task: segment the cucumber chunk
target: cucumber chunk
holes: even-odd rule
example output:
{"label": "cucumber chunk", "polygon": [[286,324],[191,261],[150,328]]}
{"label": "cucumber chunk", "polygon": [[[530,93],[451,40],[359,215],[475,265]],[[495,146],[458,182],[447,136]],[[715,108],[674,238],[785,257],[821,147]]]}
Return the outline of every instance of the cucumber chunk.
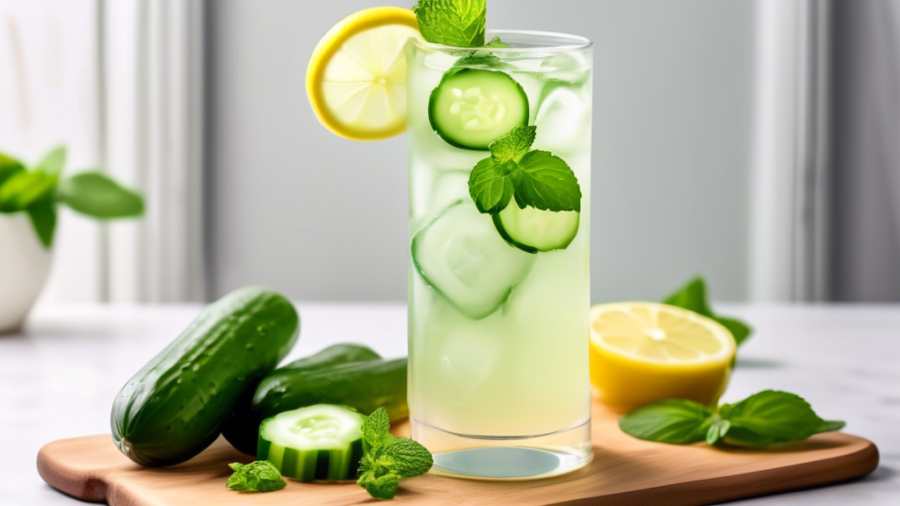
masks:
{"label": "cucumber chunk", "polygon": [[416,269],[426,283],[445,298],[462,313],[472,319],[482,319],[492,314],[504,303],[515,286],[524,280],[532,266],[534,257],[510,246],[498,234],[487,215],[479,213],[471,201],[460,200],[452,204],[414,235],[411,246],[412,259]]}
{"label": "cucumber chunk", "polygon": [[506,73],[494,70],[461,68],[448,71],[431,94],[429,101],[429,120],[436,133],[451,145],[465,149],[487,150],[490,143],[507,133],[515,127],[527,124],[529,117],[529,103],[522,86]]}
{"label": "cucumber chunk", "polygon": [[574,239],[578,232],[580,217],[580,213],[574,211],[564,212],[554,212],[541,210],[528,206],[521,210],[515,202],[511,202],[508,206],[499,213],[493,214],[492,218],[495,226],[500,235],[513,246],[530,253],[545,252],[560,249],[565,249]]}
{"label": "cucumber chunk", "polygon": [[363,455],[361,429],[366,416],[342,406],[320,404],[281,413],[264,421],[260,427],[257,459],[269,461],[278,468],[283,476],[302,481],[326,480],[331,481],[356,479],[359,463]]}

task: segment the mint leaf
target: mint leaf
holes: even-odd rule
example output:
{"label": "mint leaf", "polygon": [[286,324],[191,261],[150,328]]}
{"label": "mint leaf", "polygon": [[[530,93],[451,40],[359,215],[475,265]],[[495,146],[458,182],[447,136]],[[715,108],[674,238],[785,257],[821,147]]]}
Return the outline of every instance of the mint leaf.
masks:
{"label": "mint leaf", "polygon": [[508,133],[492,142],[489,147],[493,160],[498,164],[503,164],[509,161],[521,159],[528,151],[535,140],[536,132],[536,126],[519,126],[514,128]]}
{"label": "mint leaf", "polygon": [[4,182],[14,175],[25,170],[25,166],[19,161],[7,155],[0,153],[0,186],[4,185]]}
{"label": "mint leaf", "polygon": [[143,198],[134,191],[123,187],[103,174],[95,172],[85,172],[64,180],[60,185],[59,196],[64,203],[74,210],[93,217],[104,219],[134,217],[143,215],[144,205]]}
{"label": "mint leaf", "polygon": [[696,277],[674,293],[664,299],[663,303],[683,308],[713,319],[728,329],[739,347],[750,335],[753,331],[748,325],[741,321],[733,318],[718,316],[714,313],[708,303],[706,285],[702,277]]}
{"label": "mint leaf", "polygon": [[658,402],[637,408],[619,420],[619,427],[626,433],[639,439],[674,444],[687,444],[703,441],[707,423],[715,413],[707,407],[692,401],[671,399]]}
{"label": "mint leaf", "polygon": [[373,471],[368,471],[361,476],[357,483],[367,490],[371,497],[379,499],[394,499],[398,487],[400,478],[396,473],[388,472],[379,476]]}
{"label": "mint leaf", "polygon": [[502,211],[509,203],[514,193],[513,182],[509,176],[510,172],[516,169],[515,163],[511,161],[499,165],[493,158],[485,158],[477,163],[470,174],[468,183],[470,195],[481,213],[494,213]]}
{"label": "mint leaf", "polygon": [[515,199],[520,208],[531,206],[541,210],[558,211],[580,211],[581,191],[577,180],[571,168],[560,158],[546,151],[533,150],[524,155],[518,163],[518,170],[512,173],[515,190]]}
{"label": "mint leaf", "polygon": [[376,465],[386,467],[401,478],[412,478],[424,474],[430,470],[433,465],[433,456],[419,442],[406,438],[394,438],[383,450],[376,461]]}
{"label": "mint leaf", "polygon": [[425,40],[432,43],[456,47],[480,47],[484,45],[486,17],[486,0],[419,0],[418,4],[413,9],[417,18],[420,32]]}
{"label": "mint leaf", "polygon": [[67,148],[64,146],[60,146],[53,149],[45,155],[45,157],[37,164],[36,169],[52,174],[57,174],[61,172],[65,165],[67,157]]}
{"label": "mint leaf", "polygon": [[490,48],[509,48],[512,47],[502,41],[502,40],[499,36],[495,36],[488,42],[483,47]]}
{"label": "mint leaf", "polygon": [[381,407],[368,416],[364,422],[362,428],[364,452],[367,456],[372,451],[382,446],[389,441],[392,437],[389,432],[390,426],[390,422],[389,417],[385,408]]}
{"label": "mint leaf", "polygon": [[0,212],[15,212],[24,210],[39,200],[50,197],[54,192],[57,182],[57,175],[48,173],[38,170],[27,172],[18,172],[7,179],[0,188]]}
{"label": "mint leaf", "polygon": [[730,422],[731,426],[725,435],[731,440],[757,446],[774,443],[804,440],[817,433],[838,430],[844,426],[844,422],[823,420],[814,411],[807,401],[798,395],[781,391],[767,390],[753,395],[733,405],[724,404],[720,409],[722,416]]}
{"label": "mint leaf", "polygon": [[44,247],[48,250],[52,245],[57,218],[54,200],[49,197],[37,202],[28,207],[26,211],[38,237]]}
{"label": "mint leaf", "polygon": [[280,490],[286,488],[286,482],[282,477],[279,470],[270,462],[264,460],[253,462],[249,464],[232,463],[228,465],[234,472],[227,482],[226,487],[232,490],[242,492],[247,491],[264,492],[268,492]]}
{"label": "mint leaf", "polygon": [[386,410],[382,407],[371,414],[362,425],[364,455],[360,463],[360,474],[357,483],[368,491],[373,498],[390,499],[394,497],[401,478],[412,478],[425,473],[433,466],[433,459],[428,450],[418,443],[407,438],[396,438],[389,433],[389,421]]}

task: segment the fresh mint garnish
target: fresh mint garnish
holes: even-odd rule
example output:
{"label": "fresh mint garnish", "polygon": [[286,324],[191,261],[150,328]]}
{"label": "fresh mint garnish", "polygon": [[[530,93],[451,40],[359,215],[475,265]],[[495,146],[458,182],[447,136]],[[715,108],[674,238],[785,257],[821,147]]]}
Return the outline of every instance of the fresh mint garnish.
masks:
{"label": "fresh mint garnish", "polygon": [[492,142],[489,147],[492,159],[498,164],[502,164],[512,160],[518,161],[527,153],[534,141],[536,136],[536,126],[520,126],[513,129],[507,134]]}
{"label": "fresh mint garnish", "polygon": [[563,211],[573,211],[580,212],[580,206],[581,196],[580,187],[572,170],[564,160],[546,151],[533,150],[524,155],[518,164],[519,170],[513,173],[513,178],[515,189],[515,199],[520,208],[530,206],[542,210],[558,212]]}
{"label": "fresh mint garnish", "polygon": [[510,48],[510,46],[504,42],[499,36],[495,36],[483,46],[489,48]]}
{"label": "fresh mint garnish", "polygon": [[706,284],[702,278],[696,277],[674,293],[667,297],[662,303],[680,307],[708,317],[718,322],[731,332],[738,347],[752,334],[752,328],[740,320],[716,315],[712,310],[708,302]]}
{"label": "fresh mint garnish", "polygon": [[536,126],[518,126],[489,145],[491,157],[479,161],[471,172],[469,180],[469,193],[481,213],[496,213],[504,210],[514,195],[517,205],[521,208],[528,206],[553,212],[570,211],[580,211],[581,190],[573,171],[562,159],[546,151],[530,150],[535,138]]}
{"label": "fresh mint garnish", "polygon": [[226,485],[228,489],[240,492],[268,492],[280,490],[286,488],[286,483],[279,471],[273,464],[265,460],[260,460],[249,464],[233,463],[228,465],[234,472],[228,480]]}
{"label": "fresh mint garnish", "polygon": [[821,419],[804,399],[795,394],[781,391],[767,390],[753,395],[735,404],[723,404],[715,411],[693,401],[672,399],[649,404],[638,408],[620,419],[619,426],[627,434],[644,440],[674,444],[688,444],[705,441],[710,445],[720,443],[747,446],[763,446],[778,443],[804,440],[815,434],[839,430],[846,425],[841,421],[828,421]]}
{"label": "fresh mint garnish", "polygon": [[486,17],[486,0],[419,0],[417,5],[413,7],[418,21],[420,31],[425,40],[432,43],[456,47],[479,47],[484,46]]}
{"label": "fresh mint garnish", "polygon": [[360,464],[360,475],[357,483],[366,489],[372,497],[382,499],[391,499],[395,496],[400,479],[412,478],[426,473],[433,466],[433,457],[422,445],[410,439],[393,437],[389,432],[389,420],[386,410],[382,406],[367,418],[362,427],[364,455]]}
{"label": "fresh mint garnish", "polygon": [[480,213],[497,213],[503,210],[509,203],[514,193],[514,188],[510,173],[516,169],[516,164],[512,160],[499,165],[492,156],[478,162],[471,172],[469,180],[469,191]]}

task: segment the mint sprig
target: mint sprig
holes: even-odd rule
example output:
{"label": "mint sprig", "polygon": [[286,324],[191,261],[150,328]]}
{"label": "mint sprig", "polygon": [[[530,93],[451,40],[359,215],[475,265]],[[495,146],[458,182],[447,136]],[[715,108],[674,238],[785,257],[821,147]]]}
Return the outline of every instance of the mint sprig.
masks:
{"label": "mint sprig", "polygon": [[456,47],[482,47],[485,42],[486,8],[486,0],[419,0],[417,5],[413,7],[419,26],[419,30],[425,40],[432,43]]}
{"label": "mint sprig", "polygon": [[389,432],[389,418],[383,406],[368,416],[362,427],[364,455],[360,463],[360,475],[357,483],[366,489],[372,497],[382,499],[391,499],[395,496],[400,479],[412,478],[428,472],[433,464],[433,457],[422,445],[410,439],[393,437]]}
{"label": "mint sprig", "polygon": [[581,194],[580,187],[572,169],[560,158],[546,151],[530,150],[535,138],[536,126],[518,126],[489,145],[491,157],[479,161],[471,172],[468,184],[470,195],[481,213],[497,213],[503,210],[514,197],[517,205],[521,208],[529,206],[542,210],[557,212],[566,211],[580,211]]}
{"label": "mint sprig", "polygon": [[826,421],[818,416],[807,401],[795,394],[781,391],[765,390],[734,404],[722,404],[716,411],[690,400],[670,399],[646,405],[636,409],[619,420],[619,426],[625,433],[643,440],[673,444],[689,444],[704,441],[711,445],[724,443],[733,445],[758,447],[779,443],[804,440],[817,433],[839,430],[845,426],[844,421]]}
{"label": "mint sprig", "polygon": [[227,488],[234,491],[243,492],[268,492],[280,490],[286,488],[286,483],[277,467],[270,462],[263,460],[248,464],[234,463],[228,465],[234,472],[228,480],[226,484]]}
{"label": "mint sprig", "polygon": [[483,46],[489,48],[510,48],[511,46],[504,42],[499,36],[495,36]]}
{"label": "mint sprig", "polygon": [[706,285],[702,277],[696,277],[665,299],[662,303],[683,308],[711,318],[726,327],[732,334],[738,347],[752,334],[752,328],[742,321],[734,318],[726,317],[715,314],[708,302]]}

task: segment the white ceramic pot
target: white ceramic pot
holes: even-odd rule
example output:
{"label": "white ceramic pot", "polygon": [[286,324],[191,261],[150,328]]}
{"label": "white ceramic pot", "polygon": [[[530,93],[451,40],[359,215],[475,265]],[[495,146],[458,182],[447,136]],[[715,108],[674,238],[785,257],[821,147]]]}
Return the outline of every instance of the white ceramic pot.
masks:
{"label": "white ceramic pot", "polygon": [[0,334],[12,332],[20,328],[41,291],[49,274],[52,258],[51,252],[43,247],[26,213],[5,214],[0,213]]}

